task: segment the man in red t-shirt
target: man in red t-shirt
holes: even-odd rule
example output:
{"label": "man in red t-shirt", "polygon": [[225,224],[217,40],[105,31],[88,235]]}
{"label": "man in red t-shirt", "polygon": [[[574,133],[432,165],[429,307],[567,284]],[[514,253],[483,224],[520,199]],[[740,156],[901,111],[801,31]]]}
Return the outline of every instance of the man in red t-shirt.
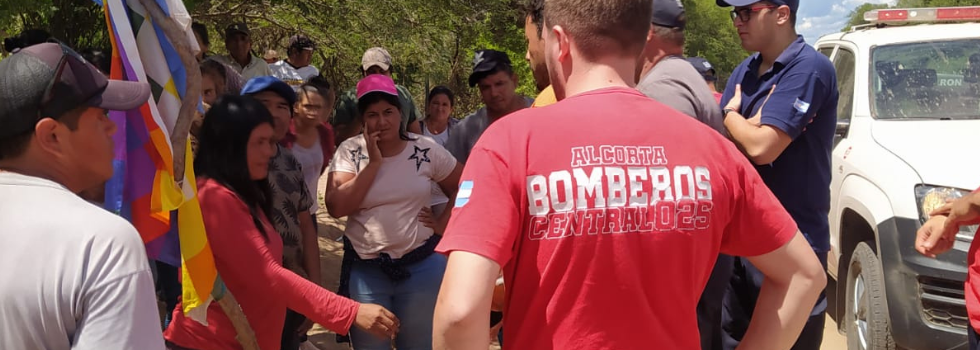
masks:
{"label": "man in red t-shirt", "polygon": [[[921,254],[934,258],[938,255],[944,253],[952,248],[956,240],[956,236],[962,226],[976,225],[980,223],[980,188],[972,193],[956,200],[930,213],[931,217],[918,231],[915,247]],[[969,350],[980,350],[980,338],[977,333],[977,329],[980,329],[980,261],[977,256],[980,251],[980,240],[973,240],[968,252],[968,272],[965,287],[965,299],[971,327],[968,328]]]}
{"label": "man in red t-shirt", "polygon": [[742,343],[744,349],[787,349],[793,344],[826,282],[822,266],[792,220],[739,151],[719,133],[631,89],[638,55],[644,44],[652,9],[650,0],[549,0],[545,9],[545,56],[558,104],[519,111],[492,124],[475,145],[465,168],[451,221],[437,250],[450,255],[434,317],[434,349],[486,349],[491,292],[502,266],[507,287],[504,339],[514,349],[695,349],[700,347],[695,309],[718,253],[746,256],[766,277],[752,322]]}

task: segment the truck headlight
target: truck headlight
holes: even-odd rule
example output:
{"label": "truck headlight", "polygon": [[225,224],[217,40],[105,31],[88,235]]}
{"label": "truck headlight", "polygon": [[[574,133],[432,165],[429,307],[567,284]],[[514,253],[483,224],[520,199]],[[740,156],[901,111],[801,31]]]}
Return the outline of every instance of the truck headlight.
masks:
{"label": "truck headlight", "polygon": [[[957,199],[967,195],[970,191],[947,187],[943,187],[920,184],[915,187],[915,195],[920,216],[920,224],[924,224],[929,218],[929,213],[945,205],[948,201]],[[956,236],[958,240],[971,243],[978,228],[978,224],[970,226],[961,226],[959,231]]]}

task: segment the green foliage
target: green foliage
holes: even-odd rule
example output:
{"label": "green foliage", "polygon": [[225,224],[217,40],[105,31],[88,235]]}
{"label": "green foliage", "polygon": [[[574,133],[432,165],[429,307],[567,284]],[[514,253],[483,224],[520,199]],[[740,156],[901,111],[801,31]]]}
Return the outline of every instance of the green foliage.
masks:
{"label": "green foliage", "polygon": [[690,56],[700,56],[705,58],[715,66],[716,72],[720,78],[717,84],[719,90],[723,90],[728,77],[735,67],[749,55],[742,47],[729,13],[731,9],[718,7],[714,0],[683,0],[687,21],[685,29],[686,42],[685,55]]}
{"label": "green foliage", "polygon": [[55,38],[76,48],[91,48],[108,49],[110,46],[102,7],[89,0],[35,0],[29,1],[7,0],[0,0],[0,37],[4,38],[16,36],[25,29],[43,29],[49,32]]}

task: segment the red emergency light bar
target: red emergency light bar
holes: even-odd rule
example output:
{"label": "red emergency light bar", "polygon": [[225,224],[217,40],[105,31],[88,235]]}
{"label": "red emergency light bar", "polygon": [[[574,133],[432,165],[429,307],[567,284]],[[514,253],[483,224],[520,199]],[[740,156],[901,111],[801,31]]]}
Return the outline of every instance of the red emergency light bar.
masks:
{"label": "red emergency light bar", "polygon": [[980,6],[970,6],[966,7],[923,8],[895,9],[883,9],[867,11],[864,15],[864,20],[872,23],[937,22],[964,21],[980,21]]}

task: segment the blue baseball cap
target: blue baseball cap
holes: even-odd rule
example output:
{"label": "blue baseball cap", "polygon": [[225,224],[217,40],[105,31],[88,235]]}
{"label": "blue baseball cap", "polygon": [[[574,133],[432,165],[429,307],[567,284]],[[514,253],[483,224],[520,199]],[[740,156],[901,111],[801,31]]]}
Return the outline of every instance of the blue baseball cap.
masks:
{"label": "blue baseball cap", "polygon": [[698,72],[706,81],[717,81],[716,73],[714,68],[709,61],[704,58],[700,57],[690,57],[686,59]]}
{"label": "blue baseball cap", "polygon": [[285,99],[286,99],[290,106],[295,105],[297,98],[295,91],[286,83],[272,76],[260,76],[248,80],[241,91],[241,95],[250,95],[265,91],[271,91],[276,93]]}
{"label": "blue baseball cap", "polygon": [[[716,4],[721,7],[726,7],[733,6],[737,7],[746,6],[763,1],[761,0],[716,0]],[[796,13],[799,6],[799,0],[765,0],[777,6],[785,5],[789,7],[792,13]]]}
{"label": "blue baseball cap", "polygon": [[680,0],[653,0],[653,9],[651,23],[663,27],[684,29],[686,22],[684,18],[685,11],[683,5]]}

